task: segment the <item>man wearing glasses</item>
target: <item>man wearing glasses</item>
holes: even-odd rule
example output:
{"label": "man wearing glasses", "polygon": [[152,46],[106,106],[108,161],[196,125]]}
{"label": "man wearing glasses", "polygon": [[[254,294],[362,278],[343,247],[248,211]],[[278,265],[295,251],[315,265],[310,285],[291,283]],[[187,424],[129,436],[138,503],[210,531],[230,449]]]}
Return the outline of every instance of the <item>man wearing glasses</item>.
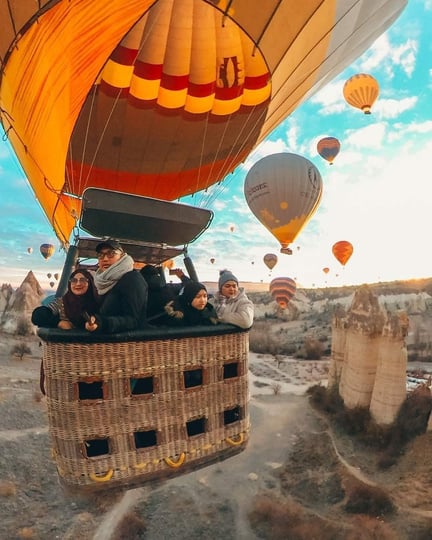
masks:
{"label": "man wearing glasses", "polygon": [[123,249],[119,242],[115,240],[106,240],[95,246],[98,260],[98,269],[94,277],[94,282],[101,301],[98,314],[89,314],[85,327],[88,331],[95,332],[113,333],[143,328],[146,324],[147,293],[148,289],[146,281],[141,274],[133,269],[134,261]]}

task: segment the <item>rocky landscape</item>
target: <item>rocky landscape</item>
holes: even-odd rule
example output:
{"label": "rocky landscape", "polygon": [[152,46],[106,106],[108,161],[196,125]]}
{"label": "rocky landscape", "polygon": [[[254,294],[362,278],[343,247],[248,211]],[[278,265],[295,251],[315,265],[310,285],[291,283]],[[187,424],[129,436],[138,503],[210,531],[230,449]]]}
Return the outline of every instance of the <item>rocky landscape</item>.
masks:
{"label": "rocky landscape", "polygon": [[[251,352],[249,360],[251,400],[251,439],[247,449],[236,457],[153,487],[143,487],[123,493],[107,493],[88,498],[69,495],[60,488],[54,463],[51,458],[45,399],[39,392],[39,371],[41,352],[38,339],[28,322],[31,311],[41,300],[43,292],[30,272],[21,287],[15,290],[4,284],[1,289],[0,308],[2,327],[0,345],[0,538],[65,539],[178,539],[225,538],[234,540],[273,539],[361,540],[376,539],[425,540],[432,537],[432,431],[427,432],[410,441],[393,466],[383,469],[378,466],[380,450],[367,445],[363,438],[345,432],[331,415],[313,405],[309,388],[326,386],[330,361],[332,319],[337,310],[350,305],[355,289],[299,291],[283,313],[267,293],[250,291],[257,309],[257,321],[250,340],[273,350]],[[408,341],[411,368],[427,370],[431,347],[431,279],[414,283],[378,284],[380,304],[394,310],[406,309],[410,319]],[[321,343],[319,359],[305,359],[305,340]],[[25,343],[30,350],[23,355],[11,354],[16,346]],[[284,353],[291,346],[291,354]]]}

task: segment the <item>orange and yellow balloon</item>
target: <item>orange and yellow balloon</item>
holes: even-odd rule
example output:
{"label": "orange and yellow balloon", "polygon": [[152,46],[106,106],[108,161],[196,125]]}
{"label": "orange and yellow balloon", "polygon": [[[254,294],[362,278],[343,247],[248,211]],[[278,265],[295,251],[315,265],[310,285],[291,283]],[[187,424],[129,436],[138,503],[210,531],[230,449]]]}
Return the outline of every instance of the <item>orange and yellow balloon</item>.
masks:
{"label": "orange and yellow balloon", "polygon": [[362,73],[353,76],[345,82],[343,89],[343,95],[348,104],[363,111],[366,114],[371,114],[371,109],[379,94],[379,85],[377,80],[371,75]]}
{"label": "orange and yellow balloon", "polygon": [[340,262],[342,266],[346,265],[352,255],[354,250],[353,246],[350,242],[345,240],[342,240],[335,243],[332,247],[332,251],[336,259]]}
{"label": "orange and yellow balloon", "polygon": [[40,252],[42,256],[46,259],[48,259],[54,254],[55,250],[55,249],[54,245],[47,243],[45,243],[40,245]]}

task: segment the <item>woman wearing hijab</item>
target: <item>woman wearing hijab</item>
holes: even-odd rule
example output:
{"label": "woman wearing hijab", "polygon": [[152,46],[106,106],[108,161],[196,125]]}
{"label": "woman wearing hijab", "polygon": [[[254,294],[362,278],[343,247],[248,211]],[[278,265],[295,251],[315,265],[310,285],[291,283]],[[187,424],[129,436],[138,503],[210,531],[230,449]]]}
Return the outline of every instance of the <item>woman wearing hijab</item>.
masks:
{"label": "woman wearing hijab", "polygon": [[146,327],[147,284],[140,272],[134,269],[134,260],[123,249],[119,242],[115,240],[107,240],[100,243],[96,246],[98,262],[98,269],[94,277],[94,281],[100,300],[99,312],[95,314],[90,312],[88,320],[85,325],[86,331],[95,332],[113,333],[138,329]]}
{"label": "woman wearing hijab", "polygon": [[97,313],[98,309],[98,296],[94,284],[93,278],[90,272],[84,269],[77,269],[71,275],[68,282],[68,290],[62,297],[56,298],[46,306],[40,306],[35,309],[32,314],[32,323],[38,326],[47,327],[57,327],[61,329],[68,330],[74,328],[79,328],[83,329],[85,325],[87,313]]}
{"label": "woman wearing hijab", "polygon": [[254,307],[252,302],[247,296],[243,288],[239,288],[239,283],[237,278],[228,270],[221,270],[218,285],[218,291],[211,300],[220,322],[231,324],[246,329],[252,327],[254,315]]}
{"label": "woman wearing hijab", "polygon": [[208,297],[206,287],[201,283],[193,281],[189,281],[185,285],[181,294],[171,301],[164,307],[167,314],[167,324],[175,326],[208,325],[216,324],[219,322],[215,311],[213,307],[208,301]]}

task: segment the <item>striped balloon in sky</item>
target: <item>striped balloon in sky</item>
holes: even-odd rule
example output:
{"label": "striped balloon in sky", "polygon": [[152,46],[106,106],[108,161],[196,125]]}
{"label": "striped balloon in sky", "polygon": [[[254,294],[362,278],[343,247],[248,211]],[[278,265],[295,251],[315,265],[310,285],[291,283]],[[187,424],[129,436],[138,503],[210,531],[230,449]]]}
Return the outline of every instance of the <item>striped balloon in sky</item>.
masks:
{"label": "striped balloon in sky", "polygon": [[295,295],[296,289],[296,282],[292,278],[286,277],[279,277],[272,280],[270,284],[270,293],[272,297],[278,304],[282,309],[286,309],[291,298]]}

